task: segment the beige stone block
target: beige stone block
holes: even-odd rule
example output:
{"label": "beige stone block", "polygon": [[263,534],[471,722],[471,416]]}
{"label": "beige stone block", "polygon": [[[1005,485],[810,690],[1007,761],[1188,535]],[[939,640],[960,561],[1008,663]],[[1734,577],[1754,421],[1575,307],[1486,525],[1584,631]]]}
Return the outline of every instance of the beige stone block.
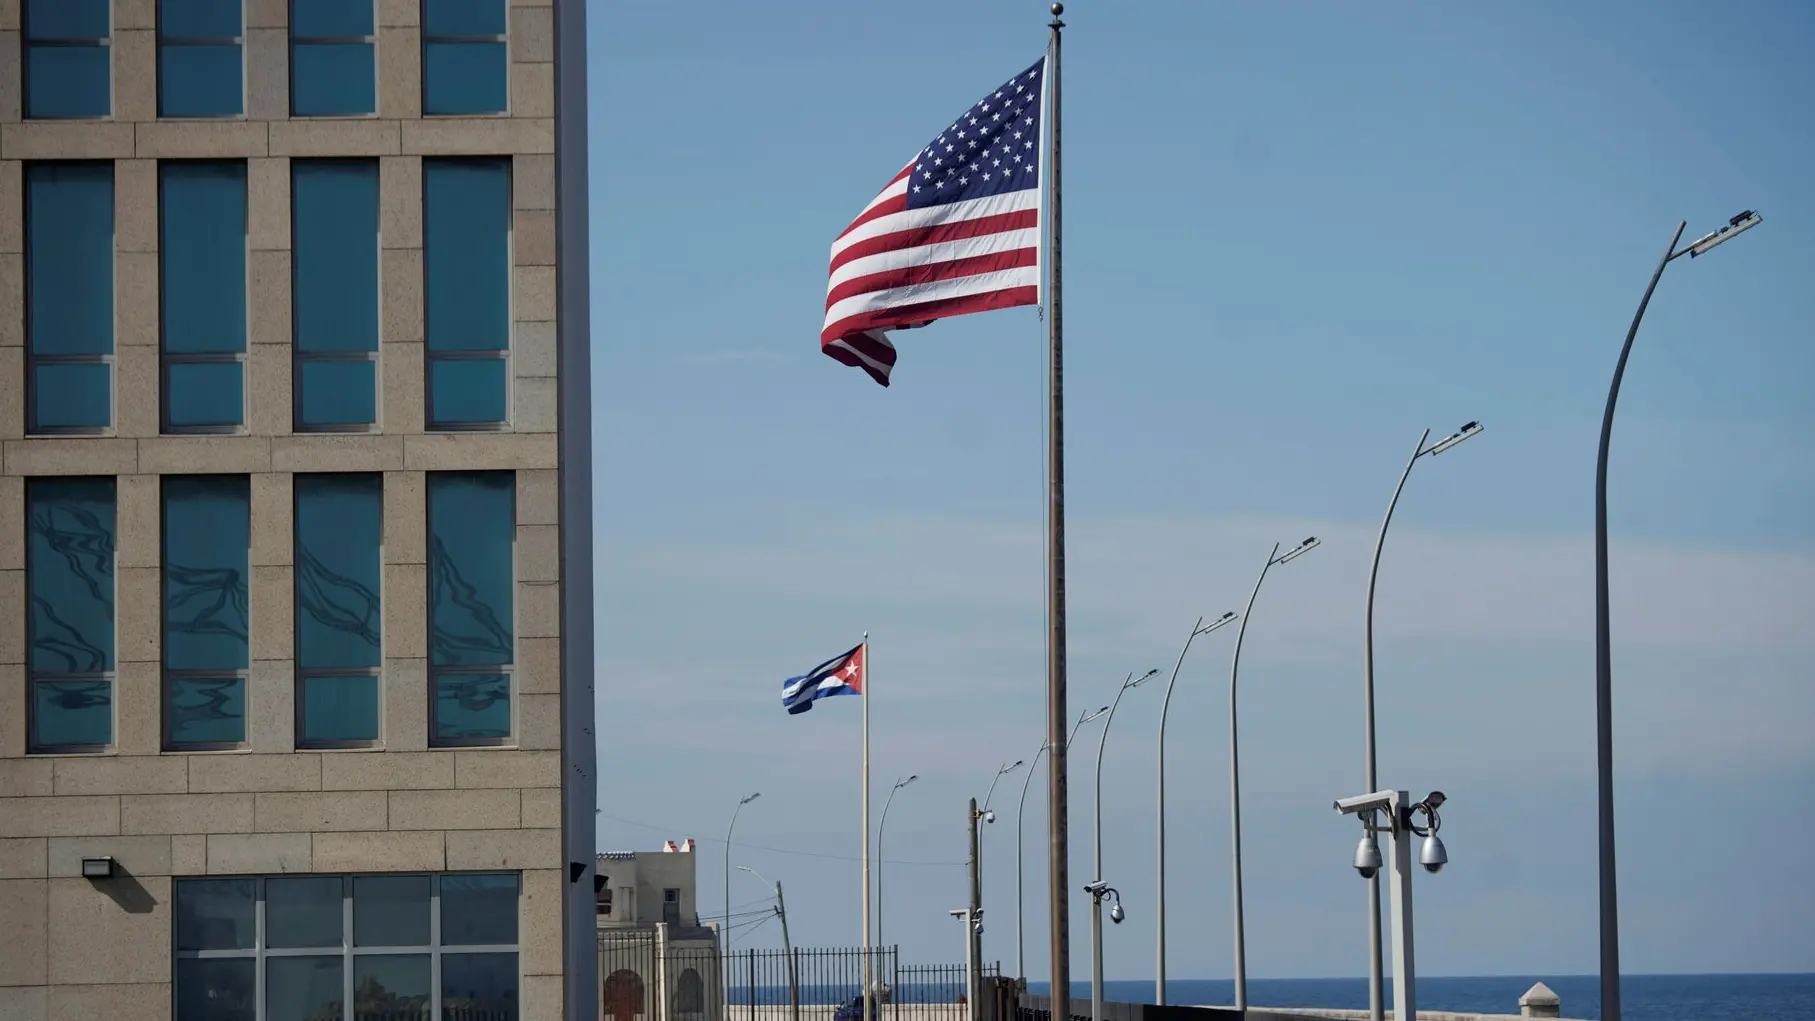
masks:
{"label": "beige stone block", "polygon": [[[293,564],[294,560],[294,523],[293,480],[286,467],[271,472],[251,475],[249,480],[251,508],[251,565],[256,566]],[[274,448],[273,463],[282,462],[282,455]]]}
{"label": "beige stone block", "polygon": [[382,252],[381,265],[382,286],[381,299],[381,337],[383,343],[422,343],[424,339],[424,275],[423,252],[419,249],[388,249]]}
{"label": "beige stone block", "polygon": [[253,661],[249,676],[250,718],[248,736],[251,748],[258,753],[279,756],[294,751],[296,738],[294,665],[290,660]]}
{"label": "beige stone block", "polygon": [[[248,160],[248,224],[249,246],[254,251],[292,249],[291,162],[287,157]],[[283,269],[289,269],[286,261]]]}
{"label": "beige stone block", "polygon": [[312,871],[313,841],[309,833],[258,833],[207,836],[207,873],[217,875],[274,874]]}
{"label": "beige stone block", "polygon": [[[0,986],[0,1017],[10,1021],[48,1021],[48,1001],[49,987],[41,986]],[[80,1015],[83,1021],[96,1017],[125,1015],[91,1014]],[[95,988],[91,987],[60,987],[65,988]]]}
{"label": "beige stone block", "polygon": [[268,152],[267,126],[263,122],[232,120],[168,120],[140,122],[137,126],[137,143],[133,155],[150,159],[201,158],[224,159],[246,159],[266,156]]}
{"label": "beige stone block", "polygon": [[393,471],[385,473],[384,490],[384,562],[388,564],[426,564],[426,513],[424,472]]}
{"label": "beige stone block", "polygon": [[522,1021],[560,1021],[564,1016],[564,978],[559,975],[525,975],[519,984],[521,1015]]}
{"label": "beige stone block", "polygon": [[120,832],[131,834],[202,834],[248,832],[253,831],[253,794],[176,794],[172,795],[128,795],[119,800]]}
{"label": "beige stone block", "polygon": [[131,1019],[135,1021],[171,1021],[171,985],[166,981],[159,983],[119,983],[53,986],[48,988],[48,997],[46,1021],[95,1021],[99,1019]]}
{"label": "beige stone block", "polygon": [[120,615],[121,650],[126,651],[125,633],[129,627],[140,633],[150,631],[149,640],[141,639],[135,648],[150,647],[153,660],[133,662],[120,661],[116,674],[116,724],[115,747],[122,755],[150,755],[159,753],[162,746],[162,706],[161,667],[155,660],[159,647],[159,601],[156,594],[157,571],[153,569],[133,569],[138,573],[149,577],[148,593],[136,606],[127,600],[125,586],[121,586]]}
{"label": "beige stone block", "polygon": [[157,0],[114,0],[114,28],[116,32],[125,29],[151,30],[156,28]]}
{"label": "beige stone block", "polygon": [[39,879],[0,879],[0,918],[6,922],[8,952],[0,955],[0,986],[17,985],[43,985],[47,975],[48,883]]}
{"label": "beige stone block", "polygon": [[[0,664],[0,760],[10,761],[24,755],[26,744],[26,705],[23,663]],[[14,593],[0,589],[0,596],[10,596]],[[0,645],[7,644],[1,638]],[[16,626],[23,629],[22,622]],[[22,605],[16,602],[10,605]]]}
{"label": "beige stone block", "polygon": [[379,51],[384,57],[379,63],[378,100],[378,114],[384,118],[412,119],[422,117],[421,56],[420,30],[413,26],[380,27],[378,31]]}
{"label": "beige stone block", "polygon": [[524,789],[522,793],[522,820],[524,828],[559,828],[561,817],[561,792],[558,787],[548,788]]}
{"label": "beige stone block", "polygon": [[318,120],[275,121],[270,124],[270,156],[321,157],[392,156],[399,154],[399,129],[397,120],[337,120]]}
{"label": "beige stone block", "polygon": [[552,153],[554,146],[553,118],[495,118],[443,118],[402,122],[401,152],[405,154],[433,156],[484,155],[510,155],[528,153]]}
{"label": "beige stone block", "polygon": [[114,797],[31,797],[27,798],[0,798],[0,837],[49,837],[83,835],[107,835],[121,832],[121,799]]}
{"label": "beige stone block", "polygon": [[47,796],[53,793],[53,766],[55,759],[7,758],[0,760],[0,798],[17,798]]}
{"label": "beige stone block", "polygon": [[116,435],[123,438],[154,438],[159,436],[161,424],[160,385],[160,355],[157,347],[148,344],[116,347],[115,362],[116,393],[115,398],[116,420]]}
{"label": "beige stone block", "polygon": [[25,416],[24,348],[20,347],[0,348],[0,437],[11,439],[24,436]]}
{"label": "beige stone block", "polygon": [[24,262],[22,253],[0,253],[0,347],[21,347],[25,343],[23,314],[24,276]]}
{"label": "beige stone block", "polygon": [[514,380],[511,392],[513,430],[522,433],[555,433],[558,426],[558,403],[557,380],[549,377],[519,378]]}
{"label": "beige stone block", "polygon": [[0,570],[23,570],[25,566],[25,530],[24,521],[25,479],[18,476],[2,476],[0,480]]}
{"label": "beige stone block", "polygon": [[22,98],[20,76],[15,69],[21,68],[20,53],[20,36],[17,30],[0,30],[0,66],[12,72],[0,76],[0,121],[16,122],[22,119]]}
{"label": "beige stone block", "polygon": [[553,525],[519,525],[516,531],[517,560],[517,574],[519,582],[558,582],[560,577],[560,529]]}
{"label": "beige stone block", "polygon": [[172,875],[179,876],[201,875],[207,873],[206,835],[175,835],[170,837],[171,843]]}
{"label": "beige stone block", "polygon": [[513,683],[518,694],[545,694],[558,693],[562,688],[560,638],[518,638],[517,645],[517,660],[513,672]]}
{"label": "beige stone block", "polygon": [[161,329],[160,316],[161,301],[159,256],[154,252],[122,252],[115,257],[115,332],[117,348],[140,346],[156,350],[160,342]]}
{"label": "beige stone block", "polygon": [[422,433],[425,426],[424,403],[425,396],[424,345],[420,343],[385,343],[381,349],[380,362],[383,384],[379,413],[385,432],[392,434]]}
{"label": "beige stone block", "polygon": [[245,369],[250,389],[249,399],[248,431],[256,436],[288,437],[292,430],[292,364],[290,350],[280,345],[261,344],[250,346]]}
{"label": "beige stone block", "polygon": [[510,6],[515,7],[549,7],[553,6],[554,0],[510,0]]}
{"label": "beige stone block", "polygon": [[[0,618],[0,664],[25,664],[27,647],[24,616],[15,611]],[[25,606],[25,571],[21,569],[0,571],[0,606],[21,607]]]}
{"label": "beige stone block", "polygon": [[136,440],[112,438],[47,437],[4,441],[4,464],[9,473],[21,475],[113,475],[138,473],[138,445]]}
{"label": "beige stone block", "polygon": [[322,781],[324,790],[371,790],[375,791],[452,788],[455,781],[455,755],[448,751],[416,752],[385,751],[381,752],[325,752],[322,759]]}
{"label": "beige stone block", "polygon": [[517,747],[524,749],[558,749],[560,745],[560,696],[556,694],[519,694],[516,701],[517,733]]}
{"label": "beige stone block", "polygon": [[427,675],[426,659],[387,659],[383,686],[385,742],[388,754],[419,751],[427,747],[428,710]]}
{"label": "beige stone block", "polygon": [[[118,595],[116,605],[120,613],[116,625],[119,645],[118,656],[121,671],[126,672],[126,663],[150,665],[155,670],[161,654],[161,591],[159,570],[154,567],[118,568]],[[154,676],[149,678],[155,686],[159,678]]]}
{"label": "beige stone block", "polygon": [[252,346],[293,344],[292,313],[293,302],[292,257],[290,251],[251,251],[248,260],[250,293],[259,299],[249,308],[249,341]]}
{"label": "beige stone block", "polygon": [[244,34],[247,116],[254,121],[282,120],[290,115],[288,34],[283,28],[248,28]]}
{"label": "beige stone block", "polygon": [[561,867],[527,870],[522,873],[522,910],[520,933],[520,963],[523,975],[559,975],[562,969],[562,902],[565,878]]}
{"label": "beige stone block", "polygon": [[385,27],[416,26],[420,24],[420,0],[378,0],[378,26]]}
{"label": "beige stone block", "polygon": [[556,262],[556,237],[555,214],[547,210],[519,210],[514,213],[512,223],[514,254],[513,259],[515,266],[553,266]]}
{"label": "beige stone block", "polygon": [[58,795],[123,795],[184,793],[188,788],[188,766],[185,758],[169,756],[72,756],[58,759],[54,771],[54,793]]}
{"label": "beige stone block", "polygon": [[511,65],[509,87],[511,111],[514,117],[529,118],[553,118],[555,110],[555,90],[554,67],[553,63],[515,63]]}
{"label": "beige stone block", "polygon": [[266,437],[192,435],[138,439],[138,471],[150,474],[247,474],[271,471],[271,440]]}
{"label": "beige stone block", "polygon": [[518,153],[510,163],[510,205],[516,209],[555,209],[555,156],[527,156]]}
{"label": "beige stone block", "polygon": [[294,576],[292,567],[283,565],[264,565],[251,567],[251,657],[255,660],[290,660],[294,654]]}
{"label": "beige stone block", "polygon": [[390,791],[389,826],[391,830],[453,830],[516,829],[521,827],[520,796],[517,790],[460,789],[451,790]]}
{"label": "beige stone block", "polygon": [[0,838],[0,879],[14,879],[43,878],[47,873],[47,838]]}
{"label": "beige stone block", "polygon": [[398,658],[419,659],[427,656],[426,564],[386,564],[384,568],[383,608],[384,612],[384,639],[387,653]]}
{"label": "beige stone block", "polygon": [[118,869],[134,877],[169,876],[171,863],[171,837],[147,836],[58,837],[47,840],[47,856],[48,876],[55,878],[80,878],[82,858],[90,857],[113,857]]}
{"label": "beige stone block", "polygon": [[[517,63],[551,63],[554,59],[554,22],[552,6],[518,7],[510,11],[509,24],[511,59]],[[523,117],[521,111],[512,111]]]}
{"label": "beige stone block", "polygon": [[102,121],[26,121],[21,123],[0,125],[0,152],[8,159],[32,160],[49,159],[77,160],[82,159],[127,159],[134,155],[134,124]]}
{"label": "beige stone block", "polygon": [[189,757],[189,788],[192,793],[289,792],[321,791],[322,787],[320,755],[309,753],[279,754],[194,755]]}
{"label": "beige stone block", "polygon": [[553,525],[559,522],[559,471],[552,469],[517,471],[516,518],[519,525]]}
{"label": "beige stone block", "polygon": [[402,469],[404,458],[402,437],[374,434],[309,434],[273,439],[273,470],[303,473],[316,472],[382,472]]}
{"label": "beige stone block", "polygon": [[17,160],[0,160],[0,253],[22,253],[24,249],[23,220],[23,163]]}
{"label": "beige stone block", "polygon": [[436,471],[447,470],[506,470],[551,469],[557,466],[557,444],[555,434],[521,434],[499,433],[459,434],[429,434],[405,436],[405,467],[410,470]]}
{"label": "beige stone block", "polygon": [[257,793],[255,828],[257,832],[329,832],[385,829],[386,820],[386,793],[381,791],[334,791],[305,793]]}
{"label": "beige stone block", "polygon": [[315,871],[326,872],[438,871],[446,867],[444,832],[438,830],[419,832],[377,832],[317,833],[313,835]]}
{"label": "beige stone block", "polygon": [[519,870],[539,867],[545,869],[560,862],[560,831],[556,829],[529,830],[449,831],[446,838],[448,870]]}
{"label": "beige stone block", "polygon": [[245,11],[245,24],[248,29],[264,28],[281,29],[288,27],[288,0],[247,0]]}
{"label": "beige stone block", "polygon": [[422,218],[422,172],[420,156],[385,157],[380,163],[381,245],[387,249],[420,249],[423,245]]}
{"label": "beige stone block", "polygon": [[532,752],[509,749],[473,749],[454,751],[456,786],[463,788],[518,788],[559,787],[561,780],[560,754],[553,752]]}
{"label": "beige stone block", "polygon": [[160,479],[154,475],[126,475],[116,478],[116,568],[156,568],[161,563],[161,542]]}
{"label": "beige stone block", "polygon": [[96,977],[95,961],[106,961],[106,977],[118,983],[154,983],[170,979],[171,929],[169,877],[131,875],[98,882],[79,878],[48,879],[49,898],[48,980],[52,985],[89,982]]}
{"label": "beige stone block", "polygon": [[[515,323],[512,351],[513,370],[516,378],[553,378],[558,374],[557,324],[553,321],[519,322]],[[519,218],[526,214],[518,213]]]}
{"label": "beige stone block", "polygon": [[518,638],[554,638],[560,635],[560,593],[558,584],[538,582],[522,582],[517,587],[518,607],[517,612]]}
{"label": "beige stone block", "polygon": [[513,268],[512,314],[517,319],[525,321],[542,321],[553,320],[556,315],[556,269],[552,266],[518,266]]}
{"label": "beige stone block", "polygon": [[114,80],[114,118],[123,121],[154,121],[157,117],[157,61],[156,32],[148,27],[143,29],[120,29],[116,27],[111,43]]}

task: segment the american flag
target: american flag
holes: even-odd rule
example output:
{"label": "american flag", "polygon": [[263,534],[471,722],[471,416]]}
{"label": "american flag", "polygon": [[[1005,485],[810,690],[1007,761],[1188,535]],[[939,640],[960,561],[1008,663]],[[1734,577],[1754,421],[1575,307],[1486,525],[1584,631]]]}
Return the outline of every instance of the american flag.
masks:
{"label": "american flag", "polygon": [[1044,58],[983,98],[926,145],[833,242],[821,351],[844,364],[862,369],[885,387],[897,356],[889,331],[920,327],[944,317],[1040,302],[1041,128]]}

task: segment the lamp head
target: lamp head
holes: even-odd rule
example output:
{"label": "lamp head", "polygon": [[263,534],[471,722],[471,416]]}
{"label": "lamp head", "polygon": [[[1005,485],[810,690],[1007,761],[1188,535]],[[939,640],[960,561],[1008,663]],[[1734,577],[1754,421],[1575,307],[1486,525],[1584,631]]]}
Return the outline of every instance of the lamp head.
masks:
{"label": "lamp head", "polygon": [[1132,688],[1140,686],[1158,674],[1158,668],[1153,668],[1144,673],[1138,678],[1132,678],[1124,684],[1126,688]]}
{"label": "lamp head", "polygon": [[897,789],[905,787],[918,780],[917,774],[910,775],[904,779],[897,781],[895,788]]}
{"label": "lamp head", "polygon": [[1237,615],[1232,611],[1227,611],[1209,624],[1202,627],[1195,633],[1199,635],[1206,635],[1220,628],[1232,623],[1237,619]]}
{"label": "lamp head", "polygon": [[1713,248],[1763,221],[1761,217],[1755,210],[1745,210],[1729,219],[1728,225],[1697,240],[1688,247],[1688,254],[1693,258],[1705,254]]}
{"label": "lamp head", "polygon": [[1276,563],[1283,564],[1291,561],[1317,547],[1322,541],[1318,538],[1313,536],[1307,538],[1296,547],[1278,558]]}
{"label": "lamp head", "polygon": [[1466,423],[1455,433],[1431,447],[1427,452],[1432,455],[1439,454],[1472,437],[1482,431],[1482,426],[1477,420]]}
{"label": "lamp head", "polygon": [[739,801],[740,806],[748,804],[761,797],[761,792],[753,792]]}

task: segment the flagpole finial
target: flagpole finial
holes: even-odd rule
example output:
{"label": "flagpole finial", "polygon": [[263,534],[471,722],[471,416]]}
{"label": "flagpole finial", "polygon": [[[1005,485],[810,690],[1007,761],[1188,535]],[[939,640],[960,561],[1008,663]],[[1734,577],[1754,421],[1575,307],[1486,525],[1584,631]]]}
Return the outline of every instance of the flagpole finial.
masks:
{"label": "flagpole finial", "polygon": [[1050,27],[1057,29],[1063,27],[1063,23],[1059,20],[1063,13],[1064,9],[1063,3],[1055,2],[1051,4],[1051,11],[1054,20],[1050,23]]}

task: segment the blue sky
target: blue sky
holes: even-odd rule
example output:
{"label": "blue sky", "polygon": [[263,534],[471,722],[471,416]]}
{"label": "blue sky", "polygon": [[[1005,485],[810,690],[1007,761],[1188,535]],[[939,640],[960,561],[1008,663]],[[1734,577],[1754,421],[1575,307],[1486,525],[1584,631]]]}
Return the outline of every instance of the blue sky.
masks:
{"label": "blue sky", "polygon": [[[1425,974],[1586,973],[1596,969],[1591,526],[1595,432],[1613,359],[1646,279],[1679,219],[1693,238],[1754,207],[1766,223],[1706,258],[1674,263],[1652,304],[1623,393],[1611,475],[1623,957],[1630,972],[1815,970],[1814,818],[1800,807],[1815,776],[1815,633],[1805,621],[1815,601],[1815,289],[1815,138],[1807,114],[1815,17],[1805,5],[1154,3],[1071,4],[1065,54],[1067,411],[1072,704],[1104,703],[1126,671],[1169,665],[1194,618],[1239,608],[1270,544],[1320,534],[1325,546],[1269,577],[1243,650],[1243,777],[1251,976],[1364,975],[1364,888],[1346,865],[1356,833],[1328,804],[1361,788],[1361,610],[1375,525],[1418,432],[1481,419],[1486,433],[1414,472],[1388,544],[1376,624],[1382,782],[1445,792],[1451,869],[1418,882],[1419,964]],[[911,961],[955,961],[963,947],[945,910],[963,903],[964,806],[1004,760],[1031,757],[1043,732],[1042,325],[1032,308],[963,317],[906,336],[890,390],[816,351],[829,241],[937,127],[1043,50],[1045,4],[932,0],[911,5],[801,0],[785,4],[625,4],[594,10],[590,32],[602,845],[625,850],[699,838],[701,901],[717,913],[724,827],[739,796],[757,789],[732,858],[786,884],[797,943],[846,946],[858,937],[857,702],[845,699],[792,719],[778,705],[779,682],[872,632],[875,781],[918,772],[889,818],[886,935]],[[1174,697],[1168,744],[1170,974],[1229,975],[1226,696],[1231,628],[1195,645]],[[1107,941],[1110,978],[1152,975],[1154,730],[1161,693],[1149,685],[1125,699],[1104,762],[1106,871],[1132,915]],[[1014,964],[1014,782],[986,836],[986,955]],[[1029,973],[1046,978],[1042,782],[1026,810]],[[1073,886],[1088,880],[1092,740],[1073,761]],[[1082,895],[1074,921],[1074,974],[1088,974]],[[739,873],[732,904],[758,905],[766,891]],[[778,945],[773,924],[741,939]]]}

